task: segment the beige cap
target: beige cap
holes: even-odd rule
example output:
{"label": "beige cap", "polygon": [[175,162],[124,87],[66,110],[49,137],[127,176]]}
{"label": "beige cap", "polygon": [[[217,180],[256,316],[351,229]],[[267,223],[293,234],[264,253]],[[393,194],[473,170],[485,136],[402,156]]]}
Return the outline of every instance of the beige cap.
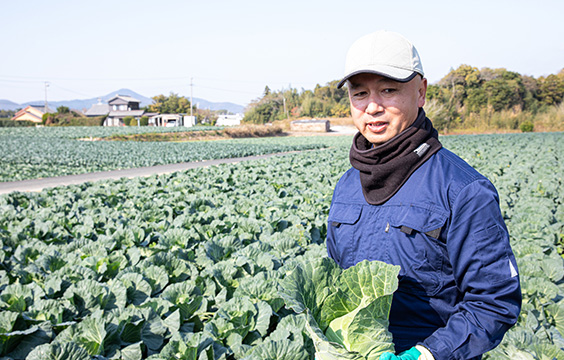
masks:
{"label": "beige cap", "polygon": [[393,32],[385,31],[378,31],[362,37],[355,41],[350,48],[347,54],[345,68],[345,74],[342,80],[338,83],[337,87],[341,88],[348,79],[357,74],[364,73],[372,73],[384,76],[400,82],[406,82],[410,80],[417,74],[424,76],[423,69],[419,55],[414,45],[401,35]]}

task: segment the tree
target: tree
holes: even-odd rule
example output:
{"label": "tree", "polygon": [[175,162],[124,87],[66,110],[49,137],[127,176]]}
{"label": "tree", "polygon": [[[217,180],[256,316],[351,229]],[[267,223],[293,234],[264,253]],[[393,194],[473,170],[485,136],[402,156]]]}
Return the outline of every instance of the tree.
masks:
{"label": "tree", "polygon": [[467,113],[473,113],[471,112],[478,113],[484,106],[484,105],[488,103],[488,99],[483,87],[473,88],[467,91],[467,97],[465,102],[465,106]]}
{"label": "tree", "polygon": [[[563,100],[564,94],[564,75],[560,76],[551,74],[545,78],[541,77],[540,80],[539,93],[539,97],[542,103],[546,105],[556,105],[560,104]],[[559,74],[563,74],[562,70]]]}
{"label": "tree", "polygon": [[0,110],[0,119],[10,119],[15,116],[15,114],[16,112],[12,110]]}
{"label": "tree", "polygon": [[539,85],[537,79],[531,76],[522,76],[522,83],[524,88],[525,94],[523,98],[523,110],[530,110],[534,112],[538,111],[539,105]]}
{"label": "tree", "polygon": [[148,106],[148,110],[152,112],[156,112],[162,114],[170,114],[185,113],[189,113],[191,105],[189,99],[184,97],[180,97],[176,94],[171,92],[169,96],[159,95],[153,97],[153,104]]}
{"label": "tree", "polygon": [[331,111],[331,115],[337,117],[345,117],[350,116],[350,109],[348,104],[345,104],[339,103],[332,107]]}
{"label": "tree", "polygon": [[314,97],[307,97],[302,103],[302,115],[310,117],[320,117],[325,116],[325,109],[324,102],[318,98]]}
{"label": "tree", "polygon": [[520,75],[516,73],[507,71],[504,68],[499,77],[485,83],[484,86],[484,91],[487,97],[487,104],[492,107],[494,111],[499,111],[509,109],[518,106],[522,108],[523,100],[525,89],[521,81]]}
{"label": "tree", "polygon": [[267,101],[263,102],[260,102],[254,105],[250,110],[246,112],[244,117],[243,122],[248,123],[258,124],[262,124],[270,122],[273,120],[273,115],[274,111],[272,104]]}
{"label": "tree", "polygon": [[60,114],[66,114],[70,112],[70,109],[68,107],[64,106],[60,106],[58,107],[57,108],[57,113]]}
{"label": "tree", "polygon": [[302,89],[301,93],[294,89],[288,89],[281,91],[273,91],[267,86],[266,86],[262,97],[251,102],[251,104],[247,107],[243,121],[250,123],[263,123],[286,119],[291,115],[293,117],[305,116],[312,117],[329,117],[333,116],[344,117],[349,115],[348,95],[346,89],[337,89],[338,79],[326,84],[324,86],[317,84],[314,91]]}

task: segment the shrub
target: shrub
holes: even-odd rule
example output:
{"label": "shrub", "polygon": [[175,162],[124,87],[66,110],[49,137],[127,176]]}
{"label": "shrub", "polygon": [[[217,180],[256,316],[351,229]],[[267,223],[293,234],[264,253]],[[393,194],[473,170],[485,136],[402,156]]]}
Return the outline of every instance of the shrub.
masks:
{"label": "shrub", "polygon": [[137,122],[135,118],[131,116],[127,116],[125,117],[124,117],[122,121],[123,121],[124,125],[129,126],[136,126],[137,124]]}
{"label": "shrub", "polygon": [[35,126],[38,124],[32,121],[24,121],[20,120],[16,121],[7,119],[0,119],[0,127],[28,127]]}
{"label": "shrub", "polygon": [[523,132],[533,132],[534,128],[534,124],[530,121],[526,121],[522,123],[521,122],[520,129]]}
{"label": "shrub", "polygon": [[146,116],[142,116],[140,119],[140,126],[148,126],[148,124],[149,118]]}
{"label": "shrub", "polygon": [[62,123],[57,124],[57,125],[62,126],[101,126],[103,122],[103,117],[73,117],[66,119],[66,121]]}
{"label": "shrub", "polygon": [[44,113],[42,116],[42,124],[45,125],[51,125],[55,123],[56,123],[56,114],[52,113]]}

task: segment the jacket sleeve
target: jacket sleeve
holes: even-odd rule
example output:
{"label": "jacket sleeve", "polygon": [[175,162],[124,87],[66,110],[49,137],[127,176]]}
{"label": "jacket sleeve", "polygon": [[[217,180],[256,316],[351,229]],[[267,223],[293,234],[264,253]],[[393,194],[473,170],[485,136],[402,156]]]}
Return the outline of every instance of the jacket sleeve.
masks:
{"label": "jacket sleeve", "polygon": [[515,259],[510,246],[508,232],[500,212],[498,195],[492,184],[486,179],[479,179],[472,182],[462,188],[456,196],[452,208],[452,214],[446,236],[449,259],[452,266],[454,279],[460,296],[456,312],[448,319],[445,327],[439,329],[420,344],[428,348],[437,360],[450,359],[470,359],[481,355],[497,346],[501,341],[506,331],[516,323],[521,308],[521,292]]}

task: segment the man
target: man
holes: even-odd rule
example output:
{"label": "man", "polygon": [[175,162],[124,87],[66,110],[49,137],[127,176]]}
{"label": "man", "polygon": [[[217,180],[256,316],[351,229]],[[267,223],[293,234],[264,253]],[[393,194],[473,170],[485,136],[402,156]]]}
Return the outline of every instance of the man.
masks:
{"label": "man", "polygon": [[329,256],[346,269],[363,260],[377,260],[401,266],[399,285],[392,302],[389,326],[398,355],[385,353],[379,359],[476,359],[499,344],[505,332],[516,322],[521,307],[521,295],[516,262],[509,243],[509,236],[500,211],[497,192],[491,183],[460,158],[442,147],[437,132],[423,110],[427,86],[418,52],[408,40],[396,33],[381,31],[360,38],[351,47],[347,55],[345,75],[338,86],[348,85],[352,119],[359,132],[355,135],[350,152],[351,169],[344,174],[336,186],[328,218],[327,244]]}

